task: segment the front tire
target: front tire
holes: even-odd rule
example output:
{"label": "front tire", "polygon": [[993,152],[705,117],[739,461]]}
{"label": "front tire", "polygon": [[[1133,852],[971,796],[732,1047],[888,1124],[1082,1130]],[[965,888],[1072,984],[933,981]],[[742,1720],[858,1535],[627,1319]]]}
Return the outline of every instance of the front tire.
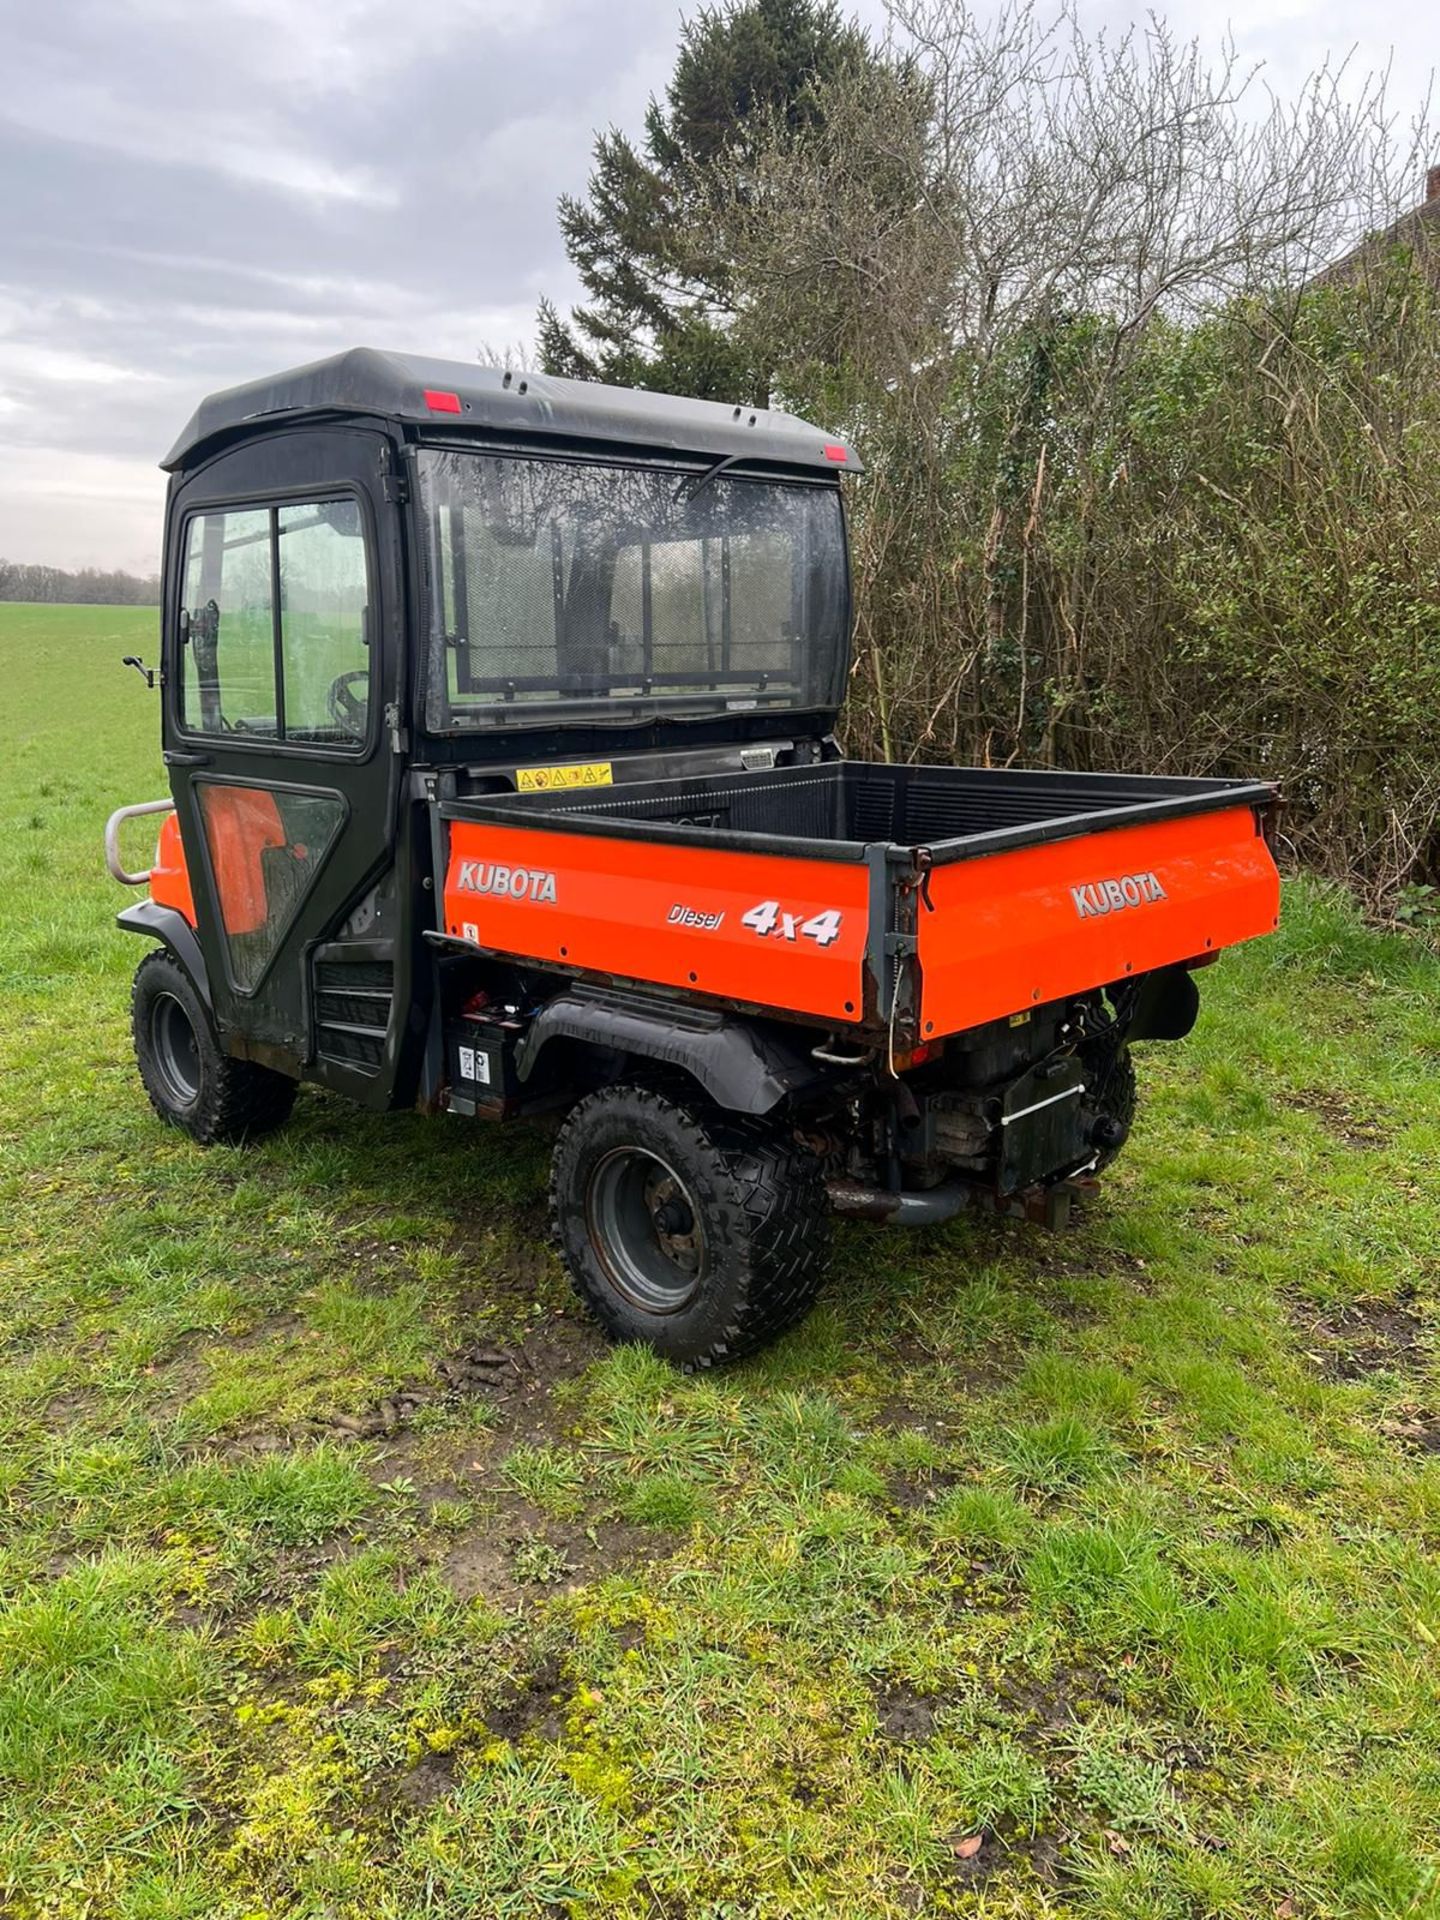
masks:
{"label": "front tire", "polygon": [[141,1080],[157,1117],[204,1145],[253,1139],[280,1126],[289,1117],[297,1088],[293,1079],[254,1063],[232,1059],[222,1051],[209,1010],[184,968],[167,950],[148,953],[137,970],[132,993],[132,1031]]}
{"label": "front tire", "polygon": [[819,1164],[781,1125],[724,1114],[700,1101],[674,1100],[642,1086],[624,1085],[593,1092],[571,1111],[557,1139],[552,1166],[551,1205],[554,1234],[576,1290],[614,1341],[646,1344],[688,1371],[732,1362],[767,1343],[806,1314],[822,1281],[829,1239],[829,1208]]}

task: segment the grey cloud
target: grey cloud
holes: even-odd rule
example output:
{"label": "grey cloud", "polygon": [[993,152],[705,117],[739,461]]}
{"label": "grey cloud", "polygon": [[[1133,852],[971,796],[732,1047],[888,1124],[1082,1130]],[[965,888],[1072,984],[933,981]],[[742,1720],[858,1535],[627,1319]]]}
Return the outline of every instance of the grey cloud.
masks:
{"label": "grey cloud", "polygon": [[[324,0],[0,0],[0,553],[67,564],[154,565],[161,483],[154,464],[203,392],[357,342],[462,356],[528,339],[537,295],[574,296],[553,216],[556,193],[582,184],[594,128],[613,122],[633,128],[674,62],[679,0]],[[1256,0],[1237,22],[1246,53],[1270,58],[1282,79],[1358,38],[1363,65],[1383,64],[1388,45],[1415,45],[1419,17],[1405,0],[1374,0],[1361,30],[1336,0]],[[1215,36],[1221,23],[1203,0],[1182,0],[1170,10],[1177,29]],[[1120,25],[1134,12],[1123,0],[1083,0],[1087,17]],[[883,25],[884,0],[860,0],[867,24]]]}
{"label": "grey cloud", "polygon": [[679,14],[672,0],[616,0],[608,6],[429,0],[402,10],[376,0],[329,0],[323,9],[281,0],[113,0],[51,9],[0,5],[7,74],[0,106],[0,515],[0,552],[64,563],[151,565],[161,486],[154,464],[199,396],[218,386],[362,341],[460,356],[528,340],[539,293],[574,293],[553,218],[556,194],[583,182],[593,129],[613,120],[633,125],[671,66]]}

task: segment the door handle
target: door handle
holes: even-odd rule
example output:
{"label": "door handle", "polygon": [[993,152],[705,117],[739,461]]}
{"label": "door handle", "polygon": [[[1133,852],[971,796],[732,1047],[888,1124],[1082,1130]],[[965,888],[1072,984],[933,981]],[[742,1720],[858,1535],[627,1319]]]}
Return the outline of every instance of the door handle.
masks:
{"label": "door handle", "polygon": [[206,766],[211,764],[213,757],[210,753],[179,750],[165,750],[162,755],[163,763],[168,766]]}

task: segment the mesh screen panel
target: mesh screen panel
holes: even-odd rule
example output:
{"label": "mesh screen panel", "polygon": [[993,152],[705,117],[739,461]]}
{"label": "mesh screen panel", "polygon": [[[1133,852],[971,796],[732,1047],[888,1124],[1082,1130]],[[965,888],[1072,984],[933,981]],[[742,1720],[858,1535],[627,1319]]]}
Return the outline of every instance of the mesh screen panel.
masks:
{"label": "mesh screen panel", "polygon": [[578,718],[658,711],[706,712],[834,706],[841,700],[847,607],[840,504],[834,488],[724,476],[705,481],[696,473],[430,449],[420,454],[421,495],[427,519],[431,634],[427,721],[434,731],[533,721],[536,707],[568,706]]}

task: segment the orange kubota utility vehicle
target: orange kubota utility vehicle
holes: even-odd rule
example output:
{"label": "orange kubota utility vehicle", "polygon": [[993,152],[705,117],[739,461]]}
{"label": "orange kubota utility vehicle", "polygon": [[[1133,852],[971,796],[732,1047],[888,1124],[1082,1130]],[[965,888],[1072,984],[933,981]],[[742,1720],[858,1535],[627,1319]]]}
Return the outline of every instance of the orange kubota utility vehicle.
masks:
{"label": "orange kubota utility vehicle", "polygon": [[[1185,1035],[1197,1012],[1192,970],[1277,923],[1278,880],[1265,835],[1274,792],[1244,781],[854,763],[832,734],[846,684],[851,606],[840,476],[858,469],[850,448],[789,415],[360,350],[213,396],[202,404],[170,455],[160,668],[170,799],[120,811],[106,837],[116,876],[150,887],[119,923],[158,942],[135,976],[134,1031],[141,1075],[157,1113],[203,1142],[252,1136],[285,1120],[298,1081],[316,1082],[374,1108],[417,1107],[491,1119],[562,1114],[552,1168],[554,1232],[575,1284],[609,1332],[697,1367],[743,1355],[804,1314],[824,1273],[829,1211],[922,1224],[980,1205],[1053,1221],[1126,1139],[1136,1102],[1130,1043]],[[124,818],[164,811],[153,870],[127,876],[117,848]]]}

